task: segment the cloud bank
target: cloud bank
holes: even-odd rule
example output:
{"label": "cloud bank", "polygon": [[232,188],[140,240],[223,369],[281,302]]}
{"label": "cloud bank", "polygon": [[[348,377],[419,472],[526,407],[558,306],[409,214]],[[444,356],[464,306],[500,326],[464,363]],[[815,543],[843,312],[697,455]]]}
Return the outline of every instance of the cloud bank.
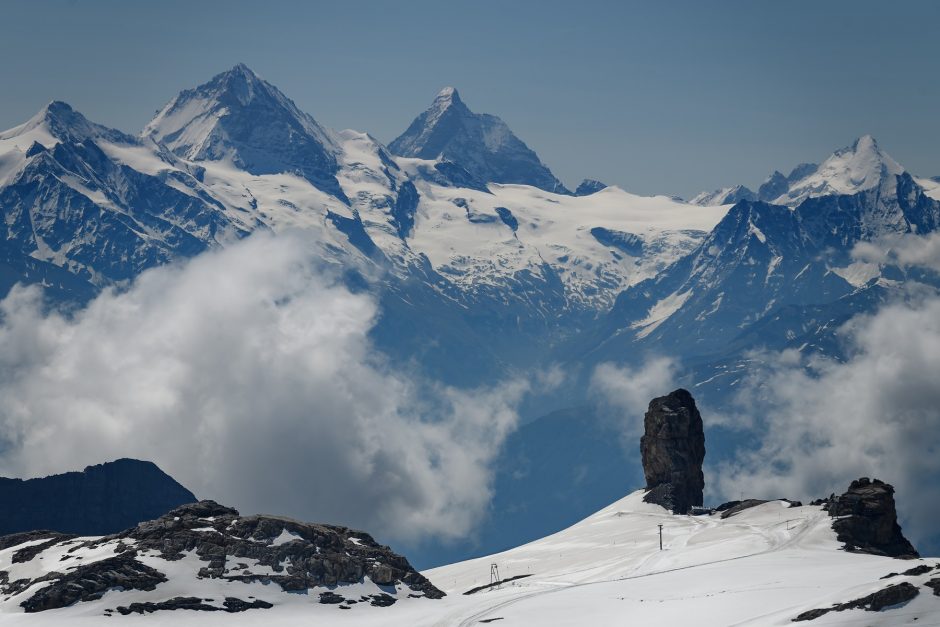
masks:
{"label": "cloud bank", "polygon": [[661,356],[653,356],[637,367],[621,366],[610,363],[599,364],[595,369],[590,382],[590,396],[600,401],[601,407],[614,417],[620,430],[625,445],[632,450],[637,444],[644,430],[644,416],[650,402],[654,398],[668,394],[676,388],[677,365],[673,359]]}
{"label": "cloud bank", "polygon": [[385,538],[412,540],[427,533],[444,539],[463,535],[476,524],[490,500],[490,463],[517,420],[515,408],[530,387],[523,380],[511,381],[496,388],[464,391],[412,378],[388,365],[366,338],[380,313],[370,296],[353,293],[318,270],[305,251],[311,249],[300,237],[258,235],[224,250],[208,253],[181,265],[149,270],[124,292],[106,291],[71,319],[43,311],[39,290],[15,288],[0,307],[0,475],[38,476],[125,456],[153,460],[202,498],[213,498],[251,512],[269,512],[369,529]]}
{"label": "cloud bank", "polygon": [[[889,305],[872,314],[853,318],[840,332],[850,352],[845,363],[802,354],[794,350],[756,356],[767,365],[751,375],[736,399],[739,412],[749,415],[761,443],[757,449],[739,453],[735,460],[718,468],[719,490],[725,497],[736,499],[741,490],[752,496],[811,498],[845,490],[852,479],[862,476],[876,477],[896,485],[899,508],[905,520],[905,532],[918,541],[937,533],[936,521],[940,515],[940,299],[935,295]],[[889,251],[869,243],[857,251],[857,257],[879,263],[940,268],[940,238],[907,236],[892,241]]]}

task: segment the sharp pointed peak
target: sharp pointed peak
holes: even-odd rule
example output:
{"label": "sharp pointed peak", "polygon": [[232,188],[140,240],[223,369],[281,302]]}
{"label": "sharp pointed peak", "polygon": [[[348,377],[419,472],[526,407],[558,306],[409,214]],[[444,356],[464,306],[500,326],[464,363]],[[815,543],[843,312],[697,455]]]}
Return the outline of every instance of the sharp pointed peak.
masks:
{"label": "sharp pointed peak", "polygon": [[239,62],[230,69],[219,74],[219,76],[236,77],[242,77],[247,80],[256,81],[262,81],[261,77],[248,66],[244,63]]}
{"label": "sharp pointed peak", "polygon": [[864,149],[867,148],[871,148],[878,149],[878,144],[875,138],[870,134],[864,134],[855,140],[853,147],[857,150],[860,148]]}
{"label": "sharp pointed peak", "polygon": [[455,100],[459,101],[460,99],[458,90],[452,86],[444,86],[438,93],[435,99],[438,100]]}
{"label": "sharp pointed peak", "polygon": [[65,102],[58,100],[53,100],[43,106],[30,122],[34,125],[42,124],[48,127],[52,132],[62,129],[77,127],[85,128],[90,126],[90,123],[84,115]]}
{"label": "sharp pointed peak", "polygon": [[456,87],[448,86],[441,89],[436,96],[432,105],[431,109],[443,110],[455,106],[466,108],[466,106],[461,99]]}
{"label": "sharp pointed peak", "polygon": [[852,143],[834,152],[832,155],[839,156],[856,153],[882,153],[881,149],[876,139],[871,134],[864,134],[855,139]]}
{"label": "sharp pointed peak", "polygon": [[70,113],[75,112],[74,108],[66,102],[58,100],[53,100],[45,105],[42,110],[45,113],[61,113],[59,112]]}

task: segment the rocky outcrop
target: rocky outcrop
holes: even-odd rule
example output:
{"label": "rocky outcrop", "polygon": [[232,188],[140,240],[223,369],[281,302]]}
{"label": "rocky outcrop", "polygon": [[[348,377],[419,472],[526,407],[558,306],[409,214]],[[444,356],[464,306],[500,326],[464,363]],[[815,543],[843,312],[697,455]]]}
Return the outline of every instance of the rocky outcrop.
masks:
{"label": "rocky outcrop", "polygon": [[877,612],[889,607],[896,606],[909,602],[919,594],[919,590],[911,583],[906,582],[892,585],[864,597],[840,604],[836,604],[829,608],[821,608],[806,611],[794,618],[792,622],[797,622],[813,620],[831,612],[839,612],[852,609],[862,609],[869,611]]}
{"label": "rocky outcrop", "polygon": [[703,501],[704,477],[702,468],[705,452],[703,422],[692,395],[684,389],[679,389],[666,396],[653,399],[650,403],[644,422],[644,434],[641,439],[641,453],[648,494],[643,498],[647,502],[655,503],[681,514],[688,513],[693,506],[701,505]]}
{"label": "rocky outcrop", "polygon": [[927,581],[924,585],[932,590],[935,596],[940,596],[940,577]]}
{"label": "rocky outcrop", "polygon": [[894,498],[894,487],[877,479],[861,478],[852,482],[847,492],[840,496],[831,497],[827,506],[829,514],[834,518],[833,525],[839,541],[845,543],[845,550],[901,558],[911,558],[918,557],[918,553],[911,543],[903,536],[901,528],[898,524]]}
{"label": "rocky outcrop", "polygon": [[155,589],[157,585],[168,580],[163,573],[136,560],[131,552],[120,555],[81,566],[65,574],[55,572],[35,580],[31,583],[49,581],[53,583],[41,588],[21,605],[27,613],[32,613],[67,607],[75,603],[99,599],[108,591],[112,589],[151,591]]}
{"label": "rocky outcrop", "polygon": [[226,597],[221,607],[212,605],[197,597],[175,597],[169,600],[157,603],[149,602],[138,602],[132,603],[128,606],[119,606],[116,610],[123,615],[153,613],[159,611],[190,610],[197,611],[223,611],[229,613],[236,613],[254,609],[270,609],[273,605],[267,602],[258,600],[246,601],[233,597]]}
{"label": "rocky outcrop", "polygon": [[151,462],[128,459],[120,459],[116,461],[88,467],[82,472],[72,472],[28,480],[0,478],[0,536],[42,529],[80,535],[99,535],[115,533],[159,516],[173,508],[197,500],[193,494]]}
{"label": "rocky outcrop", "polygon": [[[208,500],[179,507],[160,517],[117,534],[91,539],[77,538],[44,532],[0,538],[0,545],[11,549],[26,544],[13,555],[22,555],[21,561],[56,565],[53,573],[41,567],[42,577],[10,581],[10,573],[0,570],[0,596],[12,597],[27,612],[38,612],[101,599],[106,591],[154,590],[169,579],[167,574],[180,569],[167,563],[188,559],[196,580],[215,580],[226,593],[222,603],[186,596],[164,597],[116,607],[118,613],[146,613],[177,609],[234,612],[271,607],[272,598],[242,600],[238,595],[244,583],[270,584],[271,594],[306,593],[319,588],[321,603],[353,604],[366,602],[375,606],[389,606],[398,599],[384,592],[435,599],[445,596],[401,556],[374,541],[370,535],[343,527],[308,523],[272,516],[240,516],[237,511]],[[361,588],[348,599],[343,594],[343,585],[364,583],[367,579],[383,589],[381,594],[363,595]],[[46,584],[37,590],[32,587],[37,583]],[[138,558],[147,555],[146,564]]]}

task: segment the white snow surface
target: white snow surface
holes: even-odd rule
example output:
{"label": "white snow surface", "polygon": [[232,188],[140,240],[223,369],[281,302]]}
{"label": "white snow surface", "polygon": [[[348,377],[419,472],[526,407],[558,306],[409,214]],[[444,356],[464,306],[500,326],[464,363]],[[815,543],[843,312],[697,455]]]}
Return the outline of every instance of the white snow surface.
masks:
{"label": "white snow surface", "polygon": [[904,168],[880,148],[872,135],[863,135],[851,146],[835,152],[821,164],[815,172],[797,181],[790,183],[789,191],[772,202],[795,207],[807,198],[836,194],[855,194],[878,186],[884,178],[891,177],[904,172]]}
{"label": "white snow surface", "polygon": [[[271,586],[195,579],[198,564],[194,555],[169,563],[152,556],[143,558],[147,564],[166,571],[171,580],[150,592],[108,592],[103,599],[39,614],[24,615],[14,601],[0,602],[0,621],[4,626],[91,625],[103,624],[102,609],[135,600],[159,600],[177,596],[200,596],[222,600],[225,595],[252,596],[275,604],[275,608],[234,614],[179,611],[107,619],[108,624],[161,625],[315,625],[470,626],[498,619],[500,625],[647,625],[758,626],[789,625],[798,613],[855,599],[903,580],[919,587],[921,593],[913,602],[876,613],[857,610],[826,614],[808,625],[930,625],[940,623],[940,601],[923,583],[940,572],[880,579],[922,564],[936,565],[937,558],[903,561],[842,551],[831,528],[831,518],[818,506],[791,507],[784,501],[771,501],[722,520],[719,515],[679,516],[642,501],[643,491],[634,492],[564,531],[505,552],[430,570],[423,574],[449,595],[441,600],[402,598],[390,608],[376,608],[360,603],[347,610],[316,603],[316,595],[288,595]],[[497,564],[502,579],[525,576],[466,596],[464,592],[490,583],[490,564]],[[341,589],[339,593],[374,593],[378,588],[368,581]],[[0,552],[0,569],[8,567],[12,549]],[[42,557],[55,566],[62,548]],[[663,525],[663,549],[659,548],[659,525]]]}

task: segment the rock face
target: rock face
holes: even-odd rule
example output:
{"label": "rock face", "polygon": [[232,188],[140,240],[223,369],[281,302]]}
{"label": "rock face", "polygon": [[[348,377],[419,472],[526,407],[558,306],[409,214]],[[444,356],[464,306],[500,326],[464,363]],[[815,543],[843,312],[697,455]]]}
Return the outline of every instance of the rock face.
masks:
{"label": "rock face", "polygon": [[863,597],[844,603],[834,605],[828,608],[813,609],[799,614],[792,622],[797,622],[813,620],[831,612],[840,612],[855,609],[862,609],[866,611],[879,612],[885,609],[906,603],[918,596],[919,590],[909,582],[902,583],[893,585]]}
{"label": "rock face", "polygon": [[918,553],[911,543],[904,537],[898,524],[894,498],[894,487],[877,479],[861,478],[852,482],[847,492],[840,496],[832,497],[828,504],[828,513],[834,518],[833,529],[837,532],[839,541],[844,542],[846,550],[902,558],[918,557]]}
{"label": "rock face", "polygon": [[703,504],[704,477],[702,468],[705,452],[703,422],[692,395],[684,389],[679,389],[666,396],[653,399],[650,403],[644,422],[645,433],[641,439],[641,454],[648,493],[643,500],[664,506],[676,513],[685,514],[694,506]]}
{"label": "rock face", "polygon": [[462,101],[456,89],[448,87],[440,92],[430,108],[418,116],[404,133],[389,144],[389,148],[395,155],[428,159],[444,158],[459,165],[476,178],[485,182],[527,184],[552,192],[564,194],[570,193],[525,143],[515,136],[503,120],[493,115],[473,113]]}
{"label": "rock face", "polygon": [[128,459],[121,459],[116,461],[88,467],[83,471],[27,480],[0,478],[0,535],[5,535],[42,529],[80,535],[101,535],[117,532],[162,515],[171,509],[197,500],[194,495],[151,462]]}
{"label": "rock face", "polygon": [[[268,608],[291,593],[320,594],[320,603],[390,605],[403,597],[436,599],[445,596],[401,556],[374,541],[368,534],[343,527],[300,522],[274,516],[242,516],[235,510],[208,500],[183,506],[117,534],[90,539],[43,532],[0,537],[0,547],[13,552],[9,565],[0,557],[0,603],[18,604],[27,614],[98,601],[109,591],[107,610],[102,606],[102,614],[116,611],[122,614],[180,610],[237,612]],[[266,583],[267,597],[255,599],[248,585]],[[177,593],[182,582],[189,582],[185,598]],[[123,604],[122,593],[132,593]]]}

